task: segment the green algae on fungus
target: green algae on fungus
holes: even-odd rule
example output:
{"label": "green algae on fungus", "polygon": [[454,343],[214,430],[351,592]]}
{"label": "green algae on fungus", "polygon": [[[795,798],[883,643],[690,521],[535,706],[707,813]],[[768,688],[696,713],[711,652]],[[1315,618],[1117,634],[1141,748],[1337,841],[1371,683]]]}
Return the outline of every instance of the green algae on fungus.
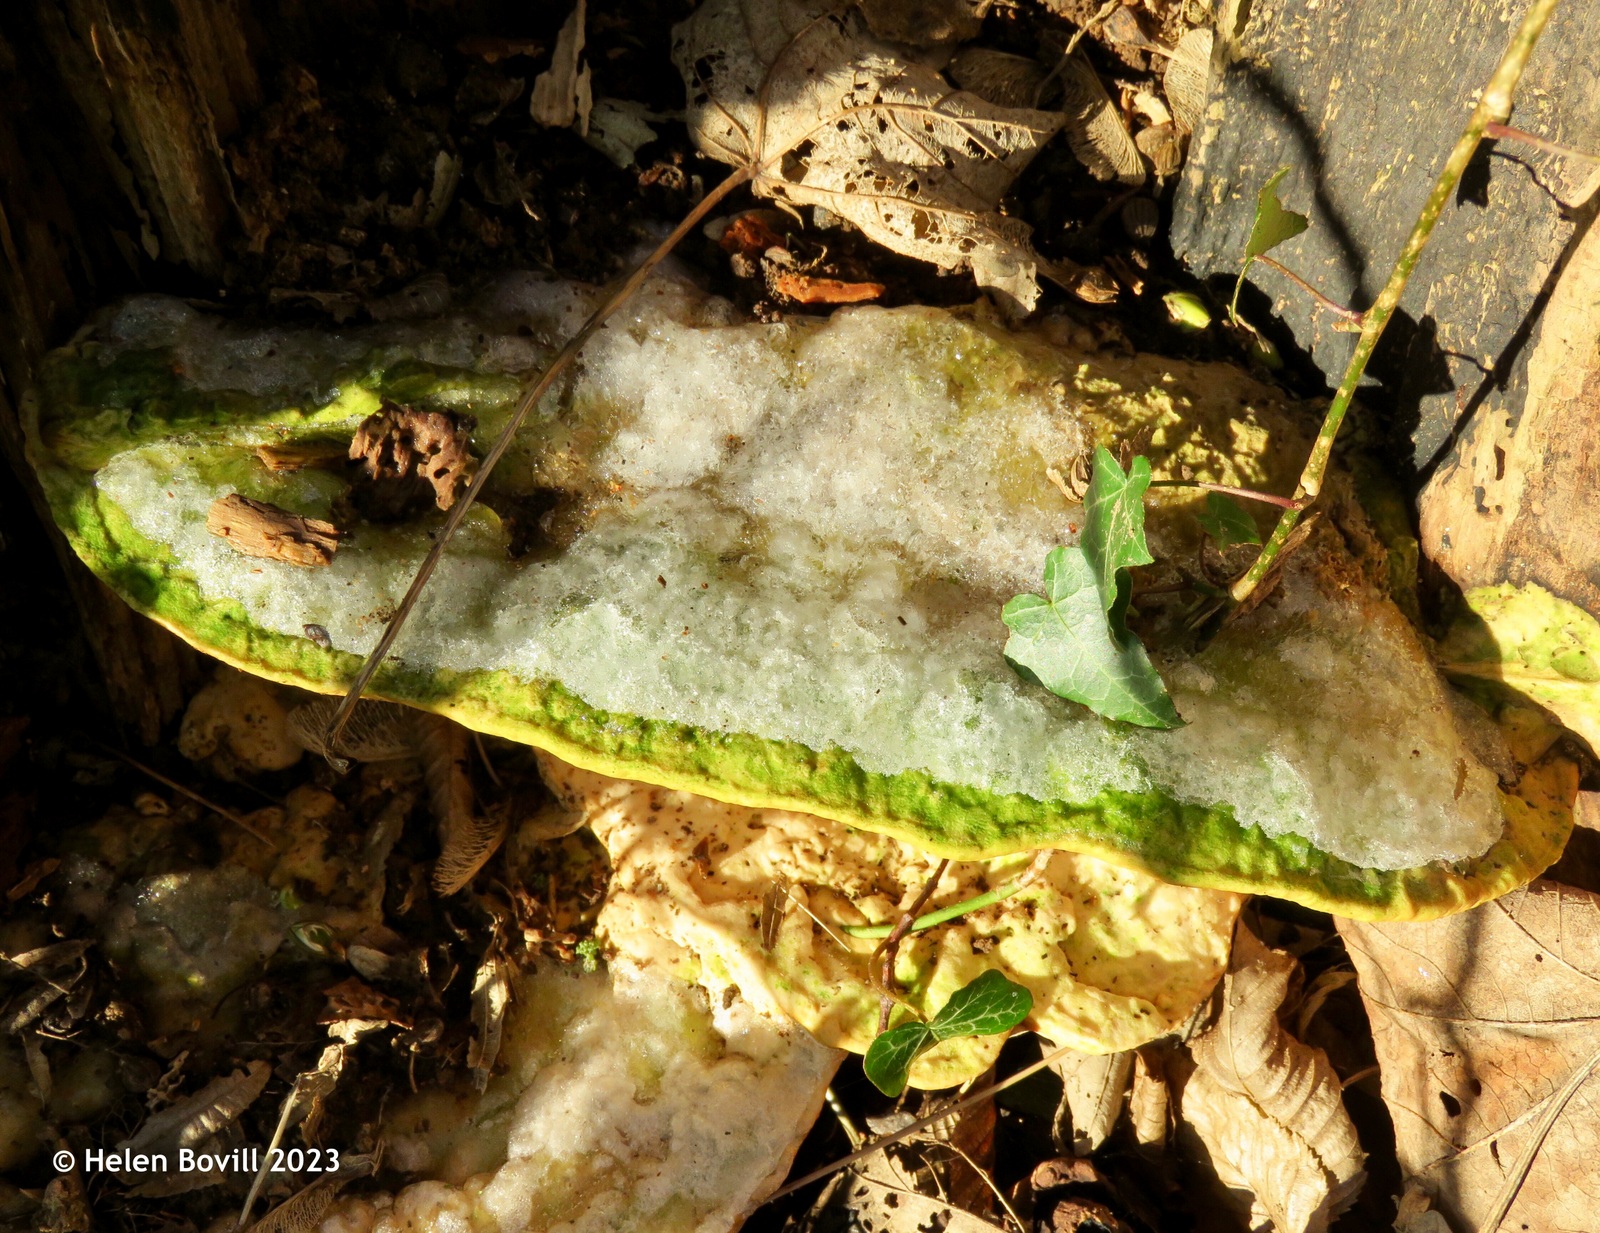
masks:
{"label": "green algae on fungus", "polygon": [[[1287,489],[1309,443],[1291,407],[1233,368],[1092,351],[1060,321],[1010,331],[972,311],[861,308],[816,321],[749,324],[679,280],[660,278],[585,348],[579,369],[541,405],[443,561],[373,691],[543,748],[579,766],[749,805],[808,811],[962,858],[1058,845],[1191,885],[1274,893],[1360,917],[1428,916],[1463,908],[1528,880],[1557,856],[1570,826],[1568,769],[1536,766],[1508,793],[1465,746],[1444,686],[1414,633],[1326,525],[1288,565],[1278,591],[1194,656],[1154,655],[1187,726],[1157,733],[1110,722],[1021,680],[1004,661],[1003,602],[1034,587],[1047,551],[1076,537],[1082,514],[1050,481],[1097,445],[1144,439],[1156,475]],[[59,521],[81,556],[131,602],[202,648],[249,671],[323,692],[341,691],[398,601],[439,520],[358,528],[326,570],[240,557],[204,531],[205,509],[230,490],[320,517],[339,487],[329,473],[274,473],[249,461],[253,448],[348,432],[395,387],[417,406],[470,412],[480,449],[504,421],[517,385],[585,315],[589,292],[515,275],[467,309],[436,320],[338,331],[243,330],[170,300],[134,299],[50,361],[32,415],[31,452]],[[1159,563],[1197,550],[1203,493],[1162,487],[1150,499],[1149,539]],[[506,519],[543,508],[533,551],[512,559]],[[328,648],[304,636],[308,624],[328,631]]]}

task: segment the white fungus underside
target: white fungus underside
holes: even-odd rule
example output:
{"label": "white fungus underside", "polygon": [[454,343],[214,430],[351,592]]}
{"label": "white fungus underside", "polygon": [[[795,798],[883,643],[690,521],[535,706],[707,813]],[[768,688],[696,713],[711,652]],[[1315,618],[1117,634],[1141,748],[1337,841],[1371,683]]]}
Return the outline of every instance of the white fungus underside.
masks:
{"label": "white fungus underside", "polygon": [[[1437,677],[1400,621],[1374,625],[1332,607],[1306,582],[1289,579],[1269,633],[1232,648],[1223,641],[1166,674],[1187,728],[1161,733],[1112,724],[1020,680],[1004,660],[1000,605],[1013,594],[1036,589],[1047,549],[1071,540],[1080,516],[1042,478],[1083,450],[1087,432],[1049,387],[1057,374],[1087,398],[1082,357],[1057,352],[1055,372],[1039,372],[1038,352],[965,368],[992,341],[976,328],[934,310],[847,309],[820,325],[729,325],[721,303],[659,279],[634,311],[589,343],[568,407],[606,406],[620,425],[592,461],[597,476],[621,487],[626,499],[552,562],[511,564],[490,520],[468,520],[402,635],[397,654],[413,666],[506,670],[525,679],[557,679],[593,707],[848,751],[869,772],[926,771],[941,781],[1045,799],[1087,801],[1105,789],[1159,789],[1184,802],[1232,805],[1239,820],[1275,835],[1292,833],[1363,867],[1395,868],[1480,854],[1503,825],[1495,779],[1462,748]],[[362,530],[324,570],[241,557],[204,529],[208,505],[232,488],[208,483],[181,441],[123,453],[96,476],[141,533],[167,546],[208,597],[239,600],[257,625],[293,636],[318,623],[339,649],[365,654],[404,590],[424,548],[419,534]],[[105,332],[125,345],[178,345],[189,378],[215,388],[324,390],[331,365],[364,355],[374,335],[228,335],[189,310],[141,299]],[[431,362],[515,371],[535,362],[533,343],[460,317],[382,334]],[[573,290],[519,278],[493,292],[491,306],[559,333],[576,327],[584,301]],[[320,474],[261,475],[246,490],[303,513],[324,513],[338,481]],[[1208,397],[1227,369],[1198,370],[1151,357],[1143,397],[1166,400],[1176,370],[1189,397]],[[534,440],[560,413],[552,398],[523,432]]]}

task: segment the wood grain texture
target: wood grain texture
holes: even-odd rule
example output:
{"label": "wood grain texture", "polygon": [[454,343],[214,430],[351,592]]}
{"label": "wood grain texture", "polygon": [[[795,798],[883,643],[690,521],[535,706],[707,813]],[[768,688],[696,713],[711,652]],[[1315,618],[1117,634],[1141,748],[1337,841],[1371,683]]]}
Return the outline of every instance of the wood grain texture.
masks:
{"label": "wood grain texture", "polygon": [[[1292,169],[1281,190],[1286,204],[1311,215],[1311,229],[1273,254],[1336,301],[1361,309],[1374,299],[1483,83],[1487,81],[1525,7],[1523,0],[1254,0],[1232,0],[1222,14],[1205,121],[1197,134],[1175,204],[1172,239],[1175,252],[1200,277],[1237,275],[1259,187],[1282,165]],[[1481,409],[1518,410],[1526,388],[1527,343],[1558,264],[1577,231],[1569,211],[1600,183],[1597,165],[1501,141],[1481,150],[1421,262],[1368,376],[1382,385],[1398,431],[1410,434],[1414,464],[1423,469],[1448,450],[1459,427]],[[1600,4],[1562,3],[1528,65],[1511,123],[1572,148],[1600,150]],[[1247,316],[1278,315],[1332,384],[1342,373],[1355,342],[1278,273],[1257,266],[1250,277],[1260,294],[1245,300]]]}

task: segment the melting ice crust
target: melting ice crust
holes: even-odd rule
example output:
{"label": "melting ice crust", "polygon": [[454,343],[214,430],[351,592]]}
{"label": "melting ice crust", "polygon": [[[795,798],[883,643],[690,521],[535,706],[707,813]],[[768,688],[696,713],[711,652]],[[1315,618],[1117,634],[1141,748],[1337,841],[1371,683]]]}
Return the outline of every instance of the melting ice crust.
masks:
{"label": "melting ice crust", "polygon": [[[1078,358],[929,309],[841,311],[824,324],[731,325],[725,305],[659,279],[628,318],[613,323],[586,348],[573,386],[541,407],[523,432],[529,440],[593,440],[584,464],[594,482],[621,495],[558,558],[512,563],[491,517],[469,519],[404,632],[397,653],[412,665],[506,670],[525,679],[557,679],[594,707],[848,751],[869,772],[926,771],[939,780],[1039,798],[1086,802],[1104,789],[1159,789],[1186,803],[1231,803],[1240,822],[1276,835],[1294,833],[1358,865],[1392,868],[1480,854],[1501,832],[1496,779],[1461,747],[1439,680],[1402,621],[1366,621],[1291,576],[1264,634],[1219,639],[1193,662],[1163,665],[1187,728],[1157,733],[1110,723],[1021,681],[1004,661],[1000,606],[1014,593],[1036,589],[1047,549],[1073,539],[1080,515],[1044,477],[1083,452],[1093,430],[1072,412],[1083,400],[1165,399],[1175,408],[1212,395],[1221,371],[1150,359],[1146,390],[1091,380]],[[319,623],[342,651],[367,652],[426,547],[420,532],[360,531],[327,569],[311,570],[239,556],[204,529],[208,505],[227,492],[192,441],[173,440],[120,454],[96,478],[142,534],[167,545],[208,597],[238,600],[258,625],[295,637]],[[124,346],[176,346],[193,381],[282,398],[284,389],[323,389],[333,369],[369,351],[371,335],[227,334],[192,312],[136,300],[109,329],[108,357]],[[472,316],[388,329],[385,340],[432,363],[506,372],[532,367],[542,350],[509,327],[485,331],[484,320],[536,319],[553,335],[576,329],[585,301],[563,285],[520,279],[506,283]],[[302,513],[325,513],[340,481],[315,471],[274,477],[260,471],[238,487]],[[480,444],[502,420],[485,414]]]}

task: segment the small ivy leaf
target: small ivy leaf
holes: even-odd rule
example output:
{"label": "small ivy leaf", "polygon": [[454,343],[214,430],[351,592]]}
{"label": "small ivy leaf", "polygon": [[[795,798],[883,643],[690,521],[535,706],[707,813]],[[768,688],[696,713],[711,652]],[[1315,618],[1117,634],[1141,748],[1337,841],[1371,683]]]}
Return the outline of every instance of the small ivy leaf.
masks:
{"label": "small ivy leaf", "polygon": [[1009,979],[997,970],[991,969],[983,973],[954,993],[927,1027],[936,1042],[966,1036],[985,1036],[1008,1032],[1024,1020],[1033,1008],[1033,996],[1027,988]]}
{"label": "small ivy leaf", "polygon": [[899,1096],[907,1085],[909,1068],[915,1058],[936,1042],[929,1025],[920,1021],[911,1021],[883,1032],[874,1038],[863,1060],[863,1069],[870,1081],[886,1096]]}
{"label": "small ivy leaf", "polygon": [[1278,186],[1290,171],[1290,166],[1283,166],[1260,189],[1251,231],[1245,250],[1245,259],[1238,278],[1230,306],[1230,318],[1237,320],[1237,302],[1247,273],[1253,260],[1309,229],[1309,218],[1305,215],[1285,208],[1277,195]]}
{"label": "small ivy leaf", "polygon": [[1095,574],[1113,632],[1120,641],[1128,639],[1124,616],[1132,589],[1123,570],[1152,562],[1144,531],[1144,497],[1151,481],[1150,463],[1143,455],[1133,459],[1126,475],[1110,451],[1102,446],[1095,450],[1092,478],[1084,500],[1085,523],[1079,545]]}
{"label": "small ivy leaf", "polygon": [[1279,169],[1260,190],[1251,232],[1246,247],[1246,263],[1309,229],[1309,219],[1306,215],[1286,209],[1277,195],[1278,186],[1291,170],[1288,165]]}
{"label": "small ivy leaf", "polygon": [[1017,670],[1059,696],[1074,700],[1109,718],[1153,728],[1174,728],[1183,724],[1165,687],[1138,638],[1115,639],[1107,619],[1108,603],[1081,545],[1054,549],[1046,558],[1044,594],[1015,596],[1002,610],[1002,619],[1012,632],[1003,653]]}
{"label": "small ivy leaf", "polygon": [[1255,521],[1236,501],[1222,493],[1211,492],[1207,494],[1206,510],[1197,516],[1200,525],[1221,549],[1242,544],[1261,545],[1261,540]]}

